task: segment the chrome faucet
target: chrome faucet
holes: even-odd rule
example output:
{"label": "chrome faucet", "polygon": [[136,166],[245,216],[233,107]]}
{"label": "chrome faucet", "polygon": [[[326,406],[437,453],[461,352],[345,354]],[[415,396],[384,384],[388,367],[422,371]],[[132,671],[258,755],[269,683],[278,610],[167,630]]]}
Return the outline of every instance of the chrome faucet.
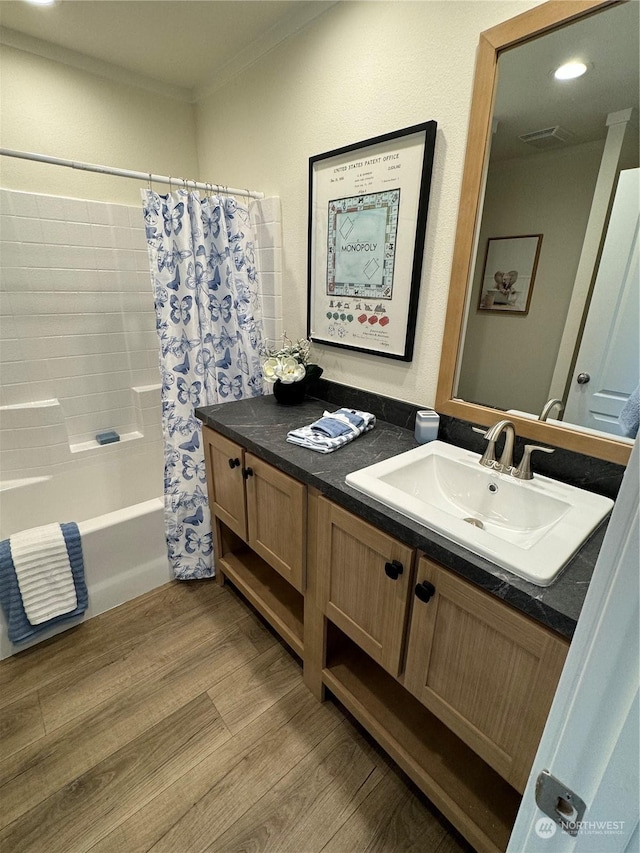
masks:
{"label": "chrome faucet", "polygon": [[[500,420],[492,426],[485,432],[479,429],[476,431],[484,433],[484,438],[489,442],[486,449],[480,460],[480,464],[501,473],[511,473],[513,466],[513,453],[515,438],[516,437],[514,423],[508,420]],[[504,430],[505,434],[505,445],[500,460],[496,462],[495,455],[495,448],[496,442]]]}
{"label": "chrome faucet", "polygon": [[564,407],[562,400],[554,398],[547,401],[543,408],[538,420],[545,422],[553,408],[557,406],[558,408],[558,415],[563,411]]}

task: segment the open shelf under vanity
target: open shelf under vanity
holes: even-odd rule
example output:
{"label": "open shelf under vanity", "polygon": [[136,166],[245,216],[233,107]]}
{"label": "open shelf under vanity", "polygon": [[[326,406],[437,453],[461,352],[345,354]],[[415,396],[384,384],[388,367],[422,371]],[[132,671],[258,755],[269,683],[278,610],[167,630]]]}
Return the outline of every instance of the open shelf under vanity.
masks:
{"label": "open shelf under vanity", "polygon": [[466,836],[479,851],[502,851],[506,848],[521,799],[518,793],[463,742],[354,643],[330,623],[326,666],[322,672],[322,679],[327,688],[374,737],[385,750],[451,822],[458,827],[464,824]]}
{"label": "open shelf under vanity", "polygon": [[246,545],[219,558],[218,565],[223,574],[230,580],[288,644],[296,654],[302,658],[304,653],[303,619],[304,597],[296,590],[261,558]]}

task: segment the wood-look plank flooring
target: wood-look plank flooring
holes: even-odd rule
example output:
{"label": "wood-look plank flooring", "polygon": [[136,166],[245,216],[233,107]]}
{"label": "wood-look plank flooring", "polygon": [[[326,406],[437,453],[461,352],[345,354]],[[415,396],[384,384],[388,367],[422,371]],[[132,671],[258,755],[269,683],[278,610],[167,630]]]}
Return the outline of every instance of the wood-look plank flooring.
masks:
{"label": "wood-look plank flooring", "polygon": [[7,853],[214,853],[410,853],[473,853],[466,844],[358,725],[334,702],[318,703],[304,686],[300,664],[232,587],[206,582],[170,583],[0,663],[0,850]]}

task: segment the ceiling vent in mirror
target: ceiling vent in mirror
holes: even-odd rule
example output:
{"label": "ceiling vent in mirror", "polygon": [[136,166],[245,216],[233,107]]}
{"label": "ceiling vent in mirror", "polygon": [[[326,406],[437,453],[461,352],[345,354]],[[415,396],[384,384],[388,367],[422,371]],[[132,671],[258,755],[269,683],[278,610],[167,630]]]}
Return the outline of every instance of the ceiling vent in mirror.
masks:
{"label": "ceiling vent in mirror", "polygon": [[547,148],[556,147],[565,143],[572,139],[575,134],[559,126],[552,127],[527,133],[518,137],[523,142],[538,148]]}

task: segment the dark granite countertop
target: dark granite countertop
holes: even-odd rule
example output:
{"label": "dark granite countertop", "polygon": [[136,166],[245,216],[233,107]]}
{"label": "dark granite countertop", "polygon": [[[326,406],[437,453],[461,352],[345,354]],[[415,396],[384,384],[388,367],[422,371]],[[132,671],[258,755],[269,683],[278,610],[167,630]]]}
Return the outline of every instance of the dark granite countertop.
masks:
{"label": "dark granite countertop", "polygon": [[321,454],[286,442],[287,430],[308,424],[322,415],[325,408],[335,410],[336,404],[312,399],[291,407],[279,405],[271,395],[201,408],[195,414],[204,423],[300,481],[316,488],[330,499],[411,546],[420,549],[429,557],[567,638],[572,637],[602,542],[606,522],[594,533],[550,587],[542,588],[525,581],[422,525],[390,509],[344,484],[346,474],[418,446],[411,429],[382,420],[379,411],[376,427],[333,453]]}

